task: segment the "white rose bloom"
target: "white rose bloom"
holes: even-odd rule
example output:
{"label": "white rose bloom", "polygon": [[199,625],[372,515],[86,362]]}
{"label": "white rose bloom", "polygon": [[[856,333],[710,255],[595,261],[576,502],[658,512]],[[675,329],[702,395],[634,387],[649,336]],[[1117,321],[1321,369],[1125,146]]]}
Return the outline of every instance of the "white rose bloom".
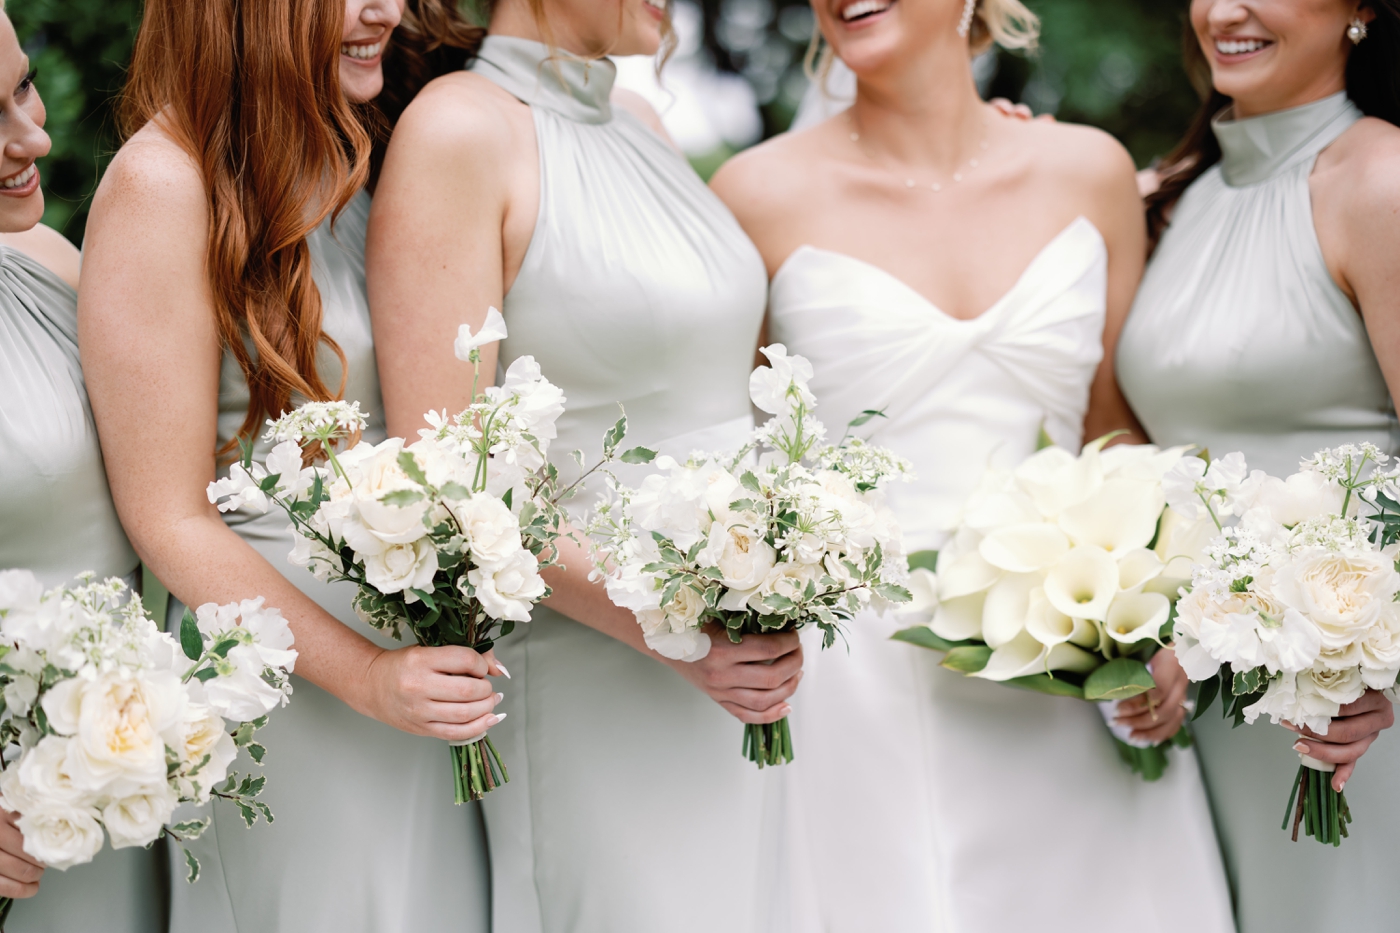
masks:
{"label": "white rose bloom", "polygon": [[1323,648],[1339,649],[1364,638],[1369,630],[1380,622],[1381,614],[1395,611],[1394,597],[1400,586],[1400,579],[1390,558],[1375,552],[1341,553],[1309,549],[1294,555],[1275,571],[1274,589],[1281,601],[1297,609],[1315,623],[1321,634]]}
{"label": "white rose bloom", "polygon": [[1300,696],[1306,693],[1313,693],[1339,706],[1344,706],[1359,699],[1367,688],[1358,669],[1353,667],[1337,670],[1327,669],[1320,666],[1299,673],[1297,682]]}
{"label": "white rose bloom", "polygon": [[0,773],[0,807],[9,812],[24,812],[38,807],[38,802],[35,798],[23,785],[19,777],[19,762],[13,762]]}
{"label": "white rose bloom", "polygon": [[102,820],[107,830],[113,849],[148,845],[159,836],[165,823],[169,821],[178,803],[178,797],[165,782],[138,793],[113,799],[102,808]]}
{"label": "white rose bloom", "polygon": [[18,569],[0,570],[0,615],[15,612],[36,612],[43,595],[43,588],[35,575],[29,570]]}
{"label": "white rose bloom", "polygon": [[489,616],[496,619],[529,622],[532,605],[543,596],[547,587],[538,572],[538,561],[529,551],[522,549],[510,559],[492,568],[474,568],[468,574],[468,580],[475,589],[476,596]]}
{"label": "white rose bloom", "polygon": [[466,500],[452,503],[450,507],[462,529],[475,563],[479,566],[494,566],[512,559],[522,546],[518,520],[501,499],[479,492]]}
{"label": "white rose bloom", "polygon": [[49,867],[64,869],[91,861],[103,845],[103,831],[92,809],[53,803],[23,812],[16,824],[24,835],[24,851]]}
{"label": "white rose bloom", "polygon": [[190,704],[183,722],[179,741],[175,748],[186,769],[199,765],[207,754],[209,760],[199,771],[194,780],[199,784],[198,801],[208,801],[210,790],[226,778],[228,768],[237,755],[237,749],[230,734],[226,731],[224,719],[207,706],[200,704]]}
{"label": "white rose bloom", "polygon": [[228,651],[227,660],[232,668],[231,672],[214,677],[204,683],[204,702],[218,715],[236,722],[248,721],[258,718],[287,701],[287,694],[264,681],[262,674],[266,665],[255,647],[250,645],[239,645]]}
{"label": "white rose bloom", "polygon": [[139,677],[117,672],[102,675],[91,681],[76,679],[64,681],[46,694],[41,703],[52,727],[61,734],[72,734],[75,740],[68,746],[67,771],[75,785],[89,791],[122,794],[165,780],[165,743],[162,735],[182,718],[187,698],[178,677],[170,671],[145,671]]}
{"label": "white rose bloom", "polygon": [[643,630],[644,640],[647,646],[668,659],[684,661],[690,663],[703,659],[709,653],[712,643],[708,634],[696,628],[686,628],[678,631],[673,629],[664,611],[655,609],[637,612],[637,619]]}
{"label": "white rose bloom", "polygon": [[646,564],[656,559],[659,554],[654,540],[647,538],[630,541],[627,553],[618,555],[619,567],[616,573],[610,574],[605,581],[606,591],[611,601],[618,606],[639,613],[660,609],[661,590],[657,586],[658,581],[655,575],[641,570]]}
{"label": "white rose bloom", "polygon": [[68,767],[69,747],[74,739],[48,734],[37,745],[23,754],[16,767],[16,779],[23,789],[23,796],[33,800],[49,801],[82,806],[92,803],[95,788],[81,787],[75,784]]}
{"label": "white rose bloom", "polygon": [[421,492],[421,487],[407,476],[398,462],[399,453],[403,452],[402,439],[394,438],[377,445],[373,456],[361,464],[352,489],[356,520],[347,522],[344,529],[346,541],[357,553],[366,554],[376,553],[388,545],[415,543],[429,532],[423,520],[429,506],[426,498],[402,506],[381,501],[392,492]]}
{"label": "white rose bloom", "polygon": [[722,599],[723,608],[732,611],[742,609],[750,594],[761,585],[776,562],[776,555],[773,549],[752,526],[737,523],[729,525],[717,520],[711,528],[701,561],[704,565],[716,567],[723,575],[721,583],[729,590]]}
{"label": "white rose bloom", "polygon": [[[367,583],[382,593],[389,594],[404,592],[412,589],[431,590],[434,578],[439,568],[437,552],[430,539],[422,538],[414,542],[388,545],[379,553],[363,555]],[[410,594],[409,601],[417,599]]]}
{"label": "white rose bloom", "polygon": [[778,563],[772,568],[758,588],[752,592],[747,601],[749,607],[758,613],[767,611],[762,605],[762,599],[769,595],[777,595],[785,597],[795,602],[801,602],[808,582],[814,582],[823,572],[820,566],[787,561]]}

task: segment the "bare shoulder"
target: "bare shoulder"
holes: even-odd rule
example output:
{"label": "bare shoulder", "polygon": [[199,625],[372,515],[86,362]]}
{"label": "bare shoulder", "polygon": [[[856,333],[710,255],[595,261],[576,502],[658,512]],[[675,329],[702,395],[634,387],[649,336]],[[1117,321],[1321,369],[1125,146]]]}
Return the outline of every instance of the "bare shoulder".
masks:
{"label": "bare shoulder", "polygon": [[1337,182],[1331,186],[1341,197],[1344,209],[1340,214],[1375,228],[1375,234],[1391,240],[1400,238],[1400,230],[1395,229],[1395,221],[1400,215],[1400,128],[1383,120],[1369,117],[1359,121],[1344,133],[1323,155],[1330,175]]}
{"label": "bare shoulder", "polygon": [[107,168],[95,194],[88,229],[100,229],[113,214],[132,221],[178,226],[193,222],[203,225],[207,216],[207,193],[202,173],[190,154],[158,126],[149,123],[122,145]]}
{"label": "bare shoulder", "polygon": [[78,286],[81,256],[78,250],[65,236],[41,223],[24,232],[0,234],[0,243],[23,253],[49,270],[76,290]]}
{"label": "bare shoulder", "polygon": [[796,205],[804,195],[811,196],[810,180],[814,164],[823,154],[821,125],[797,132],[783,133],[731,157],[716,172],[710,182],[712,188],[727,204],[745,226],[749,226],[750,219],[784,213]]}
{"label": "bare shoulder", "polygon": [[513,137],[532,124],[529,107],[486,78],[466,71],[458,71],[436,78],[424,87],[405,110],[394,130],[394,140],[401,144],[410,140],[415,148],[426,146],[451,152],[460,160],[475,161],[481,157],[509,151]]}
{"label": "bare shoulder", "polygon": [[615,88],[612,92],[610,98],[612,104],[630,113],[649,127],[669,142],[670,138],[659,115],[654,108],[642,95],[625,88]]}
{"label": "bare shoulder", "polygon": [[1038,166],[1062,183],[1087,186],[1092,191],[1122,191],[1126,185],[1136,191],[1136,171],[1134,162],[1124,146],[1108,133],[1096,128],[1082,125],[1037,120],[1015,124],[1015,130],[1036,153]]}

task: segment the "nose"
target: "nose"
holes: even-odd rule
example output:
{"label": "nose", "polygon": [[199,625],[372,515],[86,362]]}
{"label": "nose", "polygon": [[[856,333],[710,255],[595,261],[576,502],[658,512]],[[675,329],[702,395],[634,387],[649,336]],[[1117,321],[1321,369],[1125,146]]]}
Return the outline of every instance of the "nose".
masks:
{"label": "nose", "polygon": [[361,10],[360,21],[368,25],[382,26],[386,29],[392,29],[398,26],[402,18],[405,0],[370,0]]}
{"label": "nose", "polygon": [[1238,27],[1248,21],[1250,14],[1247,5],[1236,0],[1213,0],[1208,11],[1207,21],[1212,28],[1222,30]]}
{"label": "nose", "polygon": [[5,125],[6,132],[3,147],[3,153],[6,161],[12,160],[25,163],[41,158],[49,153],[51,146],[51,139],[42,127],[44,110],[41,103],[39,111],[40,117],[37,122],[25,109],[12,102],[7,109]]}

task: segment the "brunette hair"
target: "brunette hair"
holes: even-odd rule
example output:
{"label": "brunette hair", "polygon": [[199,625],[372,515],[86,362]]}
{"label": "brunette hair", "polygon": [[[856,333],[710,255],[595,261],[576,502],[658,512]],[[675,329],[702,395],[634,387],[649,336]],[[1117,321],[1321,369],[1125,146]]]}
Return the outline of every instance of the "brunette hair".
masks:
{"label": "brunette hair", "polygon": [[365,107],[366,121],[374,135],[371,180],[377,179],[393,126],[419,91],[436,77],[463,69],[479,50],[486,31],[463,14],[455,0],[408,0],[400,24],[394,31],[384,58],[384,84],[382,93]]}
{"label": "brunette hair", "polygon": [[[1155,247],[1169,223],[1168,215],[1187,188],[1221,159],[1221,150],[1211,126],[1212,120],[1233,102],[1213,88],[1207,59],[1188,20],[1185,25],[1183,47],[1186,70],[1203,101],[1184,138],[1161,162],[1159,188],[1145,198],[1151,249]],[[1364,5],[1376,14],[1368,28],[1368,36],[1350,51],[1346,68],[1346,90],[1349,98],[1365,114],[1400,126],[1400,47],[1400,0],[1369,0]]]}
{"label": "brunette hair", "polygon": [[[345,9],[343,0],[147,0],[118,114],[123,139],[155,119],[196,162],[204,179],[210,213],[207,266],[221,343],[235,356],[249,386],[249,409],[237,437],[254,436],[263,418],[292,408],[292,396],[321,401],[339,397],[344,389],[345,355],[323,330],[321,296],[313,280],[307,237],[326,217],[340,212],[367,180],[371,140],[340,88],[339,59]],[[319,375],[316,358],[323,343],[341,359],[341,384],[333,392]],[[235,437],[220,452],[234,449]]]}

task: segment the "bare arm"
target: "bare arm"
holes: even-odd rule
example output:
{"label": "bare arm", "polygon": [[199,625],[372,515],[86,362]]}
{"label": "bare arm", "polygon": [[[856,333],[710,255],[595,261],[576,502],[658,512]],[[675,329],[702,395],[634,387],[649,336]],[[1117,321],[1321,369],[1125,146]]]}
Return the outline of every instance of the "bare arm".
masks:
{"label": "bare arm", "polygon": [[[397,125],[375,196],[368,237],[367,269],[379,367],[391,435],[414,436],[427,409],[462,410],[470,400],[472,369],[454,356],[453,339],[462,323],[478,328],[489,306],[500,307],[528,246],[538,208],[538,157],[530,112],[471,75],[442,81],[421,93]],[[612,604],[601,586],[588,580],[591,563],[578,543],[562,542],[563,568],[550,568],[544,575],[554,592],[549,607],[673,667],[745,722],[770,722],[782,717],[800,676],[801,656],[795,635],[755,637],[736,647],[716,638],[710,657],[693,664],[669,661],[647,648],[633,614]],[[498,345],[482,347],[482,376],[495,373]]]}
{"label": "bare arm", "polygon": [[299,654],[297,672],[358,710],[406,731],[448,738],[470,738],[489,726],[492,690],[483,679],[487,661],[467,649],[380,649],[324,611],[224,524],[204,492],[214,477],[221,350],[205,272],[207,213],[201,178],[184,154],[148,128],[118,155],[97,193],[87,231],[87,259],[79,299],[80,342],[86,376],[115,503],[133,545],[147,565],[185,604],[224,603],[261,595],[289,619]]}
{"label": "bare arm", "polygon": [[1146,435],[1127,403],[1117,383],[1115,369],[1116,346],[1143,273],[1146,251],[1146,224],[1133,164],[1126,151],[1112,142],[1099,157],[1102,162],[1096,173],[1099,178],[1091,218],[1102,233],[1108,250],[1107,309],[1103,339],[1104,355],[1091,385],[1089,409],[1086,415],[1084,440],[1088,441],[1118,430],[1127,431],[1114,443],[1148,443]]}

